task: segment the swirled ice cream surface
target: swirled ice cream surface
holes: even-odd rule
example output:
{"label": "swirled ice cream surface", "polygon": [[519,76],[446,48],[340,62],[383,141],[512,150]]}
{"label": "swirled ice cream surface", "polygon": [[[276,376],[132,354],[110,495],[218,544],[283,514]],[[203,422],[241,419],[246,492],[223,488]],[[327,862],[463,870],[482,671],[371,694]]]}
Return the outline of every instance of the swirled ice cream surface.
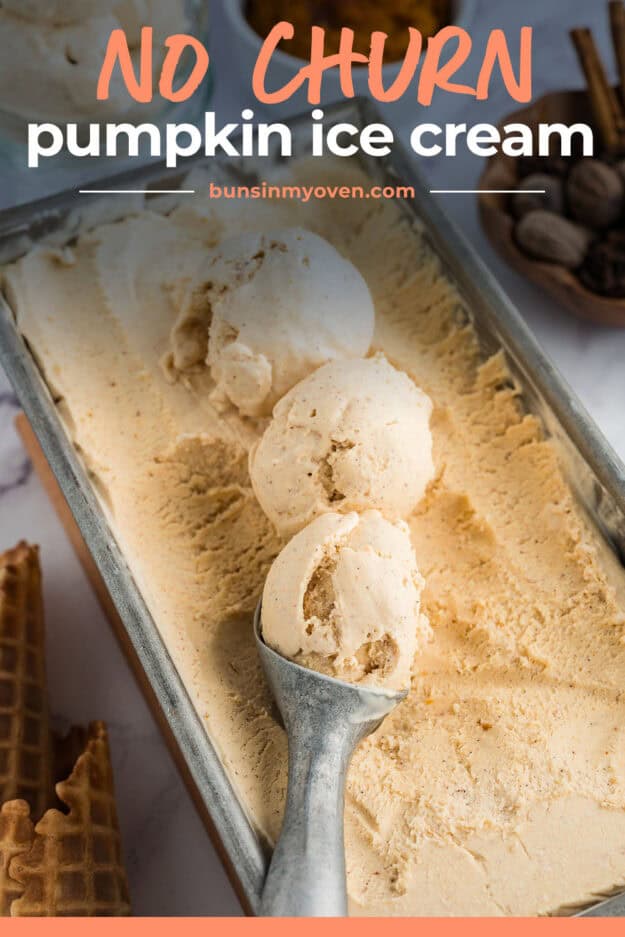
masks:
{"label": "swirled ice cream surface", "polygon": [[[6,272],[5,285],[21,328],[41,365],[69,432],[91,475],[114,531],[200,715],[254,824],[271,841],[279,832],[286,785],[286,740],[273,712],[255,650],[250,619],[272,561],[284,545],[254,497],[246,465],[265,425],[215,403],[210,368],[199,366],[173,379],[165,367],[181,296],[220,241],[242,234],[297,227],[322,236],[363,274],[376,306],[373,348],[414,380],[433,402],[431,425],[436,476],[407,522],[424,585],[421,604],[432,630],[406,699],[358,750],[349,773],[346,813],[347,863],[351,913],[387,915],[536,915],[585,904],[625,883],[625,608],[623,576],[582,516],[539,420],[525,412],[501,354],[485,359],[459,296],[423,236],[412,229],[393,203],[366,201],[300,203],[222,203],[202,197],[203,174],[193,181],[198,194],[167,215],[146,209],[120,223],[100,225],[64,251],[37,248]],[[361,183],[344,161],[339,167],[294,163],[285,171],[293,182]]]}

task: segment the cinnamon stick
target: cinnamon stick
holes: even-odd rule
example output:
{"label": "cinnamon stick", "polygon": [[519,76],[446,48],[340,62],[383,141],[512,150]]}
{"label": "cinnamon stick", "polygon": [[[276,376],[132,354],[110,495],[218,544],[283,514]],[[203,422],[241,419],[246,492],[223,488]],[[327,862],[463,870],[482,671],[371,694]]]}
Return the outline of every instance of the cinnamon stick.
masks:
{"label": "cinnamon stick", "polygon": [[625,107],[625,5],[622,0],[610,0],[609,9],[612,41],[616,59],[619,77],[619,90],[622,105]]}
{"label": "cinnamon stick", "polygon": [[571,35],[581,66],[585,74],[594,115],[606,149],[611,153],[621,153],[625,147],[625,115],[621,108],[618,96],[609,83],[591,31],[585,28],[571,30]]}

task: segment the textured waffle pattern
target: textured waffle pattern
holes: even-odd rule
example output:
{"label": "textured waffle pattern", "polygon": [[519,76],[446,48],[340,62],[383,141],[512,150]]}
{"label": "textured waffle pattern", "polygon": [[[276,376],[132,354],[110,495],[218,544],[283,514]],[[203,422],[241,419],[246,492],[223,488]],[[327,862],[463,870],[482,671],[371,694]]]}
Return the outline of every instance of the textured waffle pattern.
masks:
{"label": "textured waffle pattern", "polygon": [[34,831],[28,804],[22,800],[14,800],[3,805],[0,809],[0,916],[9,916],[12,902],[21,896],[23,891],[22,886],[9,876],[9,865],[14,858],[23,854],[30,849],[33,841]]}
{"label": "textured waffle pattern", "polygon": [[70,809],[67,814],[54,810],[48,810],[36,827],[34,842],[29,852],[13,859],[10,865],[10,877],[23,885],[23,893],[11,906],[11,916],[59,916],[128,915],[130,910],[127,882],[122,858],[106,729],[103,724],[97,723],[90,727],[89,740],[85,751],[78,759],[70,777],[57,785],[58,797]]}
{"label": "textured waffle pattern", "polygon": [[50,801],[51,789],[50,760],[50,746],[45,673],[45,636],[38,550],[23,543],[0,556],[0,803],[19,798],[29,803],[34,818],[40,817]]}

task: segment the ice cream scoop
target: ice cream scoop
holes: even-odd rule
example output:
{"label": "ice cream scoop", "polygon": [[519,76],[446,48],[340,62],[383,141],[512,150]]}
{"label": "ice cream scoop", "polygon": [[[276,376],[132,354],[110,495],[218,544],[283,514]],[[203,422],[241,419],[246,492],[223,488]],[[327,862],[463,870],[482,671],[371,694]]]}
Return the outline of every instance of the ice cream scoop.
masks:
{"label": "ice cream scoop", "polygon": [[291,535],[323,512],[377,509],[392,519],[404,519],[412,513],[433,476],[432,438],[429,424],[432,407],[430,399],[407,374],[396,369],[381,354],[369,359],[330,362],[297,385],[275,407],[273,417],[262,438],[250,453],[250,473],[255,493],[265,512],[281,534]]}
{"label": "ice cream scoop", "polygon": [[174,374],[208,367],[215,382],[214,401],[233,404],[245,417],[269,416],[275,403],[302,379],[333,358],[349,359],[367,354],[374,331],[374,307],[367,285],[358,270],[324,239],[297,227],[268,234],[246,234],[226,240],[216,250],[211,261],[204,264],[180,301],[180,311],[171,336],[170,370]]}
{"label": "ice cream scoop", "polygon": [[283,719],[289,742],[289,773],[287,799],[280,837],[275,848],[261,897],[260,912],[262,916],[313,917],[347,915],[347,903],[344,840],[344,793],[347,768],[356,745],[378,727],[387,714],[404,698],[405,694],[354,686],[305,668],[283,657],[266,644],[262,635],[262,608],[259,603],[254,620],[255,639],[263,668]]}
{"label": "ice cream scoop", "polygon": [[391,523],[374,510],[361,515],[329,513],[319,517],[293,538],[282,550],[269,571],[263,593],[263,636],[267,643],[281,654],[306,666],[351,683],[401,690],[409,686],[415,653],[426,644],[430,636],[430,627],[419,606],[424,582],[419,573],[408,529],[403,522]]}

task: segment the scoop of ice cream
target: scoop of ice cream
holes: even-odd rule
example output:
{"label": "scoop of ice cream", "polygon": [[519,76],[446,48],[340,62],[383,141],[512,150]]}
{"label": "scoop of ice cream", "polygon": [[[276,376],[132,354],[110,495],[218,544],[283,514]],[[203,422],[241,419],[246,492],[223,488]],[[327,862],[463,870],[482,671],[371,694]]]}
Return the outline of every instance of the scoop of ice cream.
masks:
{"label": "scoop of ice cream", "polygon": [[370,359],[330,362],[294,387],[275,407],[273,418],[261,439],[250,453],[250,472],[255,495],[280,534],[292,534],[323,512],[377,509],[391,519],[407,518],[416,506],[433,476],[432,439],[429,424],[432,407],[429,397],[404,373],[395,369],[382,355]]}
{"label": "scoop of ice cream", "polygon": [[374,326],[374,306],[367,286],[360,273],[325,240],[298,227],[269,234],[248,234],[224,241],[181,299],[181,311],[172,333],[172,351],[169,364],[173,374],[208,366],[216,385],[214,399],[232,404],[245,416],[269,416],[275,403],[296,384],[330,359],[363,357],[370,347]]}
{"label": "scoop of ice cream", "polygon": [[420,610],[420,599],[423,582],[418,570],[407,527],[403,522],[392,524],[374,510],[361,515],[329,513],[318,518],[293,538],[274,561],[267,578],[262,599],[262,631],[265,641],[282,655],[306,666],[350,682],[400,689],[409,686],[414,655],[429,640],[430,628]]}

